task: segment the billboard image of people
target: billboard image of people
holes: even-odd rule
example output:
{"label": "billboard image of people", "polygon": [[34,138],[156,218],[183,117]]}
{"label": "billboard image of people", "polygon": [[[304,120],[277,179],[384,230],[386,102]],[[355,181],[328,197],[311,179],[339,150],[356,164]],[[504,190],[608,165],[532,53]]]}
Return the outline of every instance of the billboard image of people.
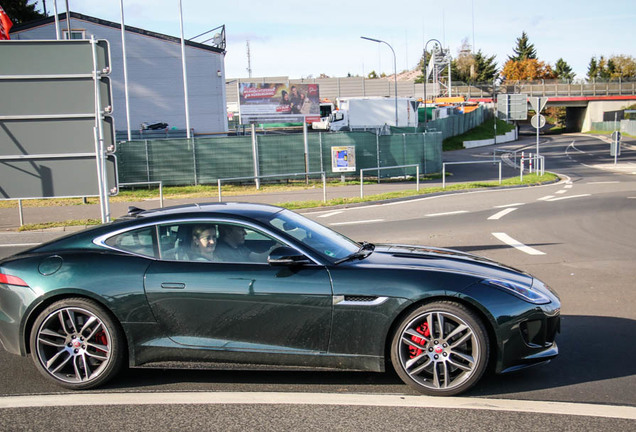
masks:
{"label": "billboard image of people", "polygon": [[295,84],[289,85],[281,83],[239,83],[239,106],[240,120],[242,124],[257,123],[287,123],[320,121],[320,104],[318,84]]}

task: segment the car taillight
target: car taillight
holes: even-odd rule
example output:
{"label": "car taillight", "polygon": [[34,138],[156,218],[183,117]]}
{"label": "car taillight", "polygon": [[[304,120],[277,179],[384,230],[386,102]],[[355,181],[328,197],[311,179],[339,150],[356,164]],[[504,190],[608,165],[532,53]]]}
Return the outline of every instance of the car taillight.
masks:
{"label": "car taillight", "polygon": [[11,285],[24,286],[28,286],[28,284],[20,278],[15,276],[0,273],[0,283]]}

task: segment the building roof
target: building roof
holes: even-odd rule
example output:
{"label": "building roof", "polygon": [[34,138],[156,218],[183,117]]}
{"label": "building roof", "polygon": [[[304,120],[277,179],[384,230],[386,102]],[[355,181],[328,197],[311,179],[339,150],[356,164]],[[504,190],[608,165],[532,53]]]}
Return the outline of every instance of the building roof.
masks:
{"label": "building roof", "polygon": [[[125,25],[126,31],[158,39],[176,43],[181,43],[181,39],[176,37],[163,34],[135,27],[127,25]],[[109,27],[120,30],[122,24],[114,22],[86,15],[70,11],[69,13],[71,18]],[[16,33],[49,24],[55,22],[55,16],[52,15],[45,18],[28,22],[21,25],[16,25],[11,28],[10,34]],[[217,47],[187,40],[184,41],[186,45],[218,53],[225,54],[225,50]],[[66,12],[58,14],[59,22],[66,21]]]}

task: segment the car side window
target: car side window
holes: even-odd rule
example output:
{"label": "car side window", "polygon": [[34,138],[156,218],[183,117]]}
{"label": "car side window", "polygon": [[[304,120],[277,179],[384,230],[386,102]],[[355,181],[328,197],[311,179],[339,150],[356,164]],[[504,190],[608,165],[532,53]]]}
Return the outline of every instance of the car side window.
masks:
{"label": "car side window", "polygon": [[273,238],[261,232],[239,224],[223,223],[218,223],[218,236],[214,253],[215,261],[233,263],[261,263],[266,264],[269,253],[278,246],[285,246]]}
{"label": "car side window", "polygon": [[180,223],[166,224],[158,226],[159,238],[160,259],[172,261],[215,261],[214,256],[214,249],[216,244],[217,234],[217,228],[215,223],[209,222],[192,222],[186,223],[182,222]]}
{"label": "car side window", "polygon": [[107,245],[120,250],[146,256],[151,257],[156,257],[157,253],[155,229],[154,225],[135,230],[128,231],[109,238],[105,241]]}

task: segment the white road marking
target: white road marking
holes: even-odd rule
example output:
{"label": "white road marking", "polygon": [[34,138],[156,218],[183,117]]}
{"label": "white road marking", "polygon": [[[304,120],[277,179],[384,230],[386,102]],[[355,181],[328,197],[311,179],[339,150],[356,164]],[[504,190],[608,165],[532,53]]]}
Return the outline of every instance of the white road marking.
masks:
{"label": "white road marking", "polygon": [[591,194],[582,194],[578,195],[566,196],[565,197],[553,198],[546,201],[552,202],[568,199],[583,197],[591,196]]}
{"label": "white road marking", "polygon": [[344,222],[332,223],[329,225],[334,226],[347,225],[358,224],[373,223],[382,222],[385,220],[383,219],[374,219],[372,220],[366,220],[354,221]]}
{"label": "white road marking", "polygon": [[561,190],[560,190],[554,193],[559,194],[563,194],[567,192],[567,190],[563,189]]}
{"label": "white road marking", "polygon": [[525,205],[525,203],[514,203],[513,204],[509,204],[503,205],[495,206],[492,208],[502,208],[513,207]]}
{"label": "white road marking", "polygon": [[563,187],[569,189],[573,187],[573,185],[571,184],[567,184]]}
{"label": "white road marking", "polygon": [[442,216],[453,215],[467,213],[469,212],[465,210],[459,210],[461,211],[456,211],[439,213],[427,214],[423,216],[428,217],[435,217]]}
{"label": "white road marking", "polygon": [[506,209],[501,211],[487,218],[487,220],[497,220],[506,215],[518,209],[516,208],[508,208]]}
{"label": "white road marking", "polygon": [[36,246],[42,243],[20,243],[18,244],[0,244],[0,247],[21,247]]}
{"label": "white road marking", "polygon": [[66,394],[0,397],[0,409],[43,407],[65,407],[131,405],[135,406],[150,405],[212,405],[216,404],[247,405],[270,405],[357,406],[423,408],[454,409],[513,412],[521,412],[556,415],[568,415],[635,420],[636,416],[636,407],[581,403],[481,398],[467,397],[436,397],[420,395],[382,394],[377,395],[367,394],[256,392],[151,392],[147,393],[98,393]]}
{"label": "white road marking", "polygon": [[540,201],[548,200],[555,197],[552,195],[547,195],[549,196],[545,196],[536,200]]}
{"label": "white road marking", "polygon": [[619,181],[598,181],[596,182],[591,182],[585,183],[589,185],[607,184],[617,184],[621,182]]}
{"label": "white road marking", "polygon": [[327,213],[323,215],[317,216],[320,218],[325,218],[333,216],[339,214],[343,213],[343,211],[334,211]]}
{"label": "white road marking", "polygon": [[525,245],[512,238],[505,233],[493,233],[491,234],[504,243],[521,251],[530,255],[545,255],[545,253],[531,247]]}

